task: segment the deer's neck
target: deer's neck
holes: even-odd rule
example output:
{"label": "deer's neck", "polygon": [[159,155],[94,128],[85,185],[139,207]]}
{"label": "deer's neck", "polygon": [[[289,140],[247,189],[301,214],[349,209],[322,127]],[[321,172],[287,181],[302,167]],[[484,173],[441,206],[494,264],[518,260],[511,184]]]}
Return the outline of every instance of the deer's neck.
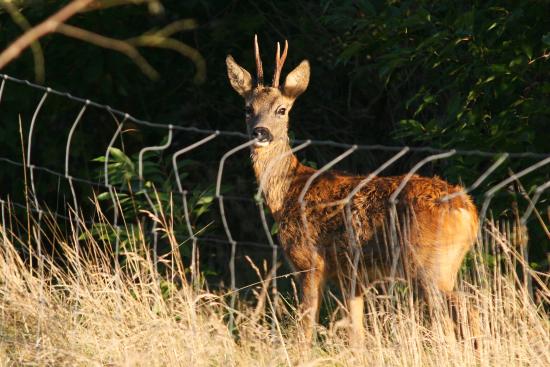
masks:
{"label": "deer's neck", "polygon": [[285,196],[289,189],[299,163],[291,150],[288,140],[276,141],[265,147],[254,149],[251,154],[253,166],[257,181],[264,195],[267,205],[276,218],[284,204]]}

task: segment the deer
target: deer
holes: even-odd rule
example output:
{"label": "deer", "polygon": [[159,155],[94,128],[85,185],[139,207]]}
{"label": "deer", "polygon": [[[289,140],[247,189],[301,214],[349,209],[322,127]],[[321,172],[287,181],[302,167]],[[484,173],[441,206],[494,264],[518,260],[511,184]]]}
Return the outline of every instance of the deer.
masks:
{"label": "deer", "polygon": [[[271,85],[264,85],[263,68],[256,34],[254,40],[256,71],[255,79],[229,55],[225,58],[230,86],[245,100],[245,119],[248,135],[254,142],[251,146],[251,158],[253,170],[265,202],[278,226],[278,239],[286,257],[300,277],[300,302],[302,334],[306,342],[311,344],[319,314],[323,289],[328,281],[338,281],[346,290],[345,303],[348,309],[350,336],[353,343],[360,345],[364,342],[364,303],[361,279],[372,281],[391,275],[394,263],[399,253],[407,278],[416,281],[422,289],[433,289],[450,301],[455,295],[454,288],[458,272],[465,256],[476,241],[479,223],[476,206],[461,186],[451,184],[438,177],[423,177],[415,174],[409,177],[395,201],[390,200],[406,176],[375,176],[365,180],[365,176],[353,175],[332,170],[319,174],[317,170],[301,163],[292,150],[288,133],[290,113],[296,100],[308,87],[310,76],[309,60],[303,60],[286,77],[280,85],[281,72],[289,50],[287,40],[282,53],[277,41],[274,74]],[[406,233],[406,238],[397,249],[380,240],[390,221],[393,212],[395,221]],[[341,202],[350,192],[354,194],[348,203]],[[355,193],[353,189],[364,183]]]}

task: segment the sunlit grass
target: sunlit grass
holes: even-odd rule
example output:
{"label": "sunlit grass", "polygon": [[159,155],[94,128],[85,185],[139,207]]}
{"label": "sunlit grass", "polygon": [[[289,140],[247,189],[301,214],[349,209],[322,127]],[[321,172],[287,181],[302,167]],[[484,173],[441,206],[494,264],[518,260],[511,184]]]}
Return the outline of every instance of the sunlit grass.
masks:
{"label": "sunlit grass", "polygon": [[[396,287],[392,294],[379,293],[375,287],[367,289],[367,342],[360,348],[349,347],[344,325],[336,317],[344,313],[337,297],[327,294],[328,315],[318,330],[318,342],[310,349],[299,342],[299,325],[295,297],[278,299],[276,319],[273,315],[274,303],[262,274],[269,273],[258,265],[259,283],[251,286],[257,299],[239,299],[235,310],[230,310],[227,294],[207,292],[205,287],[190,285],[188,272],[178,256],[165,256],[160,259],[166,271],[159,274],[147,248],[147,240],[143,233],[126,233],[133,245],[120,254],[125,260],[121,267],[110,249],[114,245],[98,242],[88,235],[86,226],[80,221],[79,235],[86,240],[77,241],[76,226],[67,235],[56,229],[54,219],[45,215],[40,224],[44,230],[41,237],[43,243],[55,243],[58,247],[56,254],[44,253],[42,259],[37,257],[37,221],[32,222],[30,239],[24,231],[16,234],[7,223],[0,233],[0,359],[1,365],[55,365],[232,366],[326,365],[331,366],[385,365],[398,366],[489,366],[550,365],[550,325],[547,313],[550,295],[547,275],[528,270],[535,292],[531,297],[527,283],[511,270],[520,267],[522,260],[512,242],[494,226],[487,226],[488,238],[500,248],[498,266],[489,267],[476,260],[473,273],[484,278],[476,282],[466,275],[459,282],[461,310],[475,309],[479,314],[479,335],[469,334],[467,324],[465,335],[456,338],[444,307],[427,316],[405,287]],[[170,218],[157,218],[159,231],[164,231],[174,250],[180,245],[170,233]],[[230,312],[234,317],[235,328],[231,330],[228,323]],[[468,324],[468,315],[462,315],[463,323]]]}

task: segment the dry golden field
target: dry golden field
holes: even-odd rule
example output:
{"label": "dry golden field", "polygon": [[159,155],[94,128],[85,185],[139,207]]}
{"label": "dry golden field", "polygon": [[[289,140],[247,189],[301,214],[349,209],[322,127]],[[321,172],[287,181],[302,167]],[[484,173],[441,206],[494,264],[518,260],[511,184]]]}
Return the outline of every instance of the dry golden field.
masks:
{"label": "dry golden field", "polygon": [[[550,366],[550,338],[548,274],[513,271],[523,267],[523,261],[514,242],[495,227],[485,227],[486,238],[499,254],[497,265],[487,266],[476,256],[472,257],[478,281],[462,275],[458,285],[464,310],[467,304],[479,311],[479,335],[472,335],[466,330],[463,337],[456,338],[444,307],[426,317],[405,287],[395,287],[393,294],[381,294],[374,289],[367,291],[367,338],[362,348],[352,348],[346,339],[345,326],[335,320],[340,313],[337,300],[332,300],[333,307],[318,328],[318,342],[310,349],[298,342],[296,299],[279,299],[279,313],[274,321],[271,310],[273,305],[269,292],[262,292],[262,279],[250,286],[257,299],[239,299],[234,310],[230,309],[227,294],[208,291],[206,285],[189,286],[185,281],[172,283],[158,274],[145,248],[144,236],[134,233],[133,251],[124,254],[125,263],[115,266],[114,255],[90,237],[80,246],[88,250],[77,251],[74,233],[59,232],[52,217],[45,216],[42,221],[42,241],[57,243],[64,260],[54,262],[51,254],[44,254],[41,262],[37,256],[35,242],[36,232],[14,234],[9,229],[8,220],[0,235],[0,362],[2,366],[20,365],[83,366],[391,366]],[[186,270],[178,258],[161,258],[165,265],[171,267],[173,279],[186,279]],[[158,217],[159,227],[173,243],[174,248],[178,246],[170,232],[170,222]],[[228,315],[232,312],[235,317],[235,330],[228,328]],[[29,228],[38,228],[30,221]]]}

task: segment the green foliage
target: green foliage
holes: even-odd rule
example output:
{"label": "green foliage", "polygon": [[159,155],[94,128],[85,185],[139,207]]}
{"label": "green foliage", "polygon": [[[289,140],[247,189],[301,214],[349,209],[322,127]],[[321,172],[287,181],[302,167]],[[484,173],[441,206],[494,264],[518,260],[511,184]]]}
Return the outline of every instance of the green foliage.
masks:
{"label": "green foliage", "polygon": [[[179,33],[173,37],[197,49],[207,62],[206,82],[198,86],[193,81],[196,71],[193,62],[169,51],[143,50],[143,55],[160,73],[159,81],[148,80],[130,60],[115,52],[53,34],[42,39],[45,56],[47,85],[130,112],[134,116],[157,122],[244,132],[242,101],[228,85],[223,59],[230,53],[248,70],[253,70],[252,35],[258,33],[267,77],[273,64],[273,44],[287,37],[290,43],[289,56],[283,75],[305,58],[311,60],[312,76],[309,88],[294,106],[291,118],[291,136],[352,143],[424,146],[510,152],[549,152],[550,90],[550,2],[537,0],[502,1],[478,1],[376,0],[303,2],[293,1],[164,1],[164,16],[153,16],[143,7],[131,6],[79,14],[70,24],[121,40],[153,28],[160,29],[176,19],[193,18],[200,26],[192,31]],[[171,170],[157,154],[146,155],[143,181],[138,179],[136,155],[128,157],[113,149],[110,153],[108,171],[111,184],[128,192],[118,191],[124,213],[135,224],[148,207],[144,193],[160,203],[158,211],[172,207],[181,215],[181,200],[167,194],[175,188]],[[0,107],[0,113],[5,124],[0,140],[4,149],[20,159],[17,117],[21,112],[25,132],[38,98],[8,83]],[[201,175],[192,173],[193,161],[181,161],[189,192],[189,202],[197,231],[208,225],[213,218],[209,214],[213,197],[211,188],[199,186],[209,182]],[[86,116],[81,127],[86,130],[72,151],[75,156],[93,157],[102,155],[113,128],[110,116]],[[431,166],[426,173],[440,175],[452,182],[472,183],[493,161],[459,155]],[[65,136],[76,113],[66,101],[49,96],[36,129],[47,126],[49,140],[56,136]],[[505,167],[517,172],[534,162],[516,158],[507,162],[472,193],[480,204],[483,192],[509,175]],[[239,142],[223,138],[200,150],[193,159],[214,167],[222,153]],[[537,222],[532,220],[530,260],[543,265],[550,245]],[[513,216],[511,203],[518,202],[523,210],[527,202],[515,192],[500,190],[493,215]],[[22,57],[2,71],[20,78],[34,79],[31,52],[24,52]],[[300,160],[321,165],[333,158],[334,151],[317,145],[301,152]],[[35,143],[34,159],[48,156],[48,162],[63,162],[63,145]],[[23,8],[24,14],[34,25],[59,7],[55,1]],[[0,44],[6,45],[22,32],[6,14],[0,14]],[[144,146],[158,143],[158,133],[137,132],[123,151],[135,152]],[[550,171],[540,170],[521,179],[530,196],[534,187],[550,179]],[[361,174],[369,171],[384,159],[376,156],[374,160],[359,159],[345,168]],[[248,159],[235,162],[242,177],[235,186],[253,185]],[[233,226],[236,236],[260,232],[237,219]],[[400,174],[410,169],[417,156],[383,173]],[[90,177],[89,158],[73,171],[74,176]],[[56,199],[55,185],[42,183],[37,190]],[[184,222],[177,225],[180,241],[187,237]],[[191,135],[173,143],[180,146],[198,137]],[[98,197],[110,206],[110,194],[101,191]],[[547,196],[541,197],[540,207],[548,206]],[[3,183],[12,179],[0,173]]]}
{"label": "green foliage", "polygon": [[[144,220],[148,215],[154,215],[158,218],[170,218],[174,220],[172,230],[178,242],[180,253],[186,260],[191,257],[189,229],[186,222],[182,195],[177,194],[177,189],[173,183],[174,179],[163,166],[162,157],[156,152],[148,152],[143,155],[143,180],[139,178],[138,165],[139,154],[128,157],[121,149],[110,147],[107,156],[98,157],[92,160],[102,164],[97,173],[103,178],[105,161],[110,185],[117,189],[116,193],[107,191],[99,192],[96,197],[99,202],[105,204],[112,212],[114,204],[121,210],[119,222],[125,229],[121,231],[109,224],[95,222],[91,229],[91,234],[99,240],[115,245],[117,235],[121,251],[133,249],[132,244],[136,240],[132,237],[144,232],[148,225]],[[208,213],[214,201],[214,189],[211,185],[203,190],[198,187],[186,194],[192,232],[197,236],[206,233],[213,223],[209,220],[202,220]],[[159,252],[171,251],[164,232],[159,232],[161,241]],[[193,163],[188,160],[183,160],[179,163],[180,169]],[[182,172],[180,179],[185,178],[186,173]]]}
{"label": "green foliage", "polygon": [[550,7],[547,2],[520,1],[512,4],[500,1],[476,2],[472,4],[462,2],[404,1],[393,2],[361,1],[352,9],[339,8],[337,13],[326,17],[324,21],[338,29],[343,36],[337,43],[341,51],[334,61],[338,63],[354,63],[353,72],[356,78],[385,93],[393,107],[398,122],[393,136],[418,143],[446,147],[483,148],[498,151],[546,150],[548,142],[544,139],[550,114],[550,105],[541,102],[550,99],[550,85],[546,77],[550,71],[548,60],[550,22],[547,17]]}

